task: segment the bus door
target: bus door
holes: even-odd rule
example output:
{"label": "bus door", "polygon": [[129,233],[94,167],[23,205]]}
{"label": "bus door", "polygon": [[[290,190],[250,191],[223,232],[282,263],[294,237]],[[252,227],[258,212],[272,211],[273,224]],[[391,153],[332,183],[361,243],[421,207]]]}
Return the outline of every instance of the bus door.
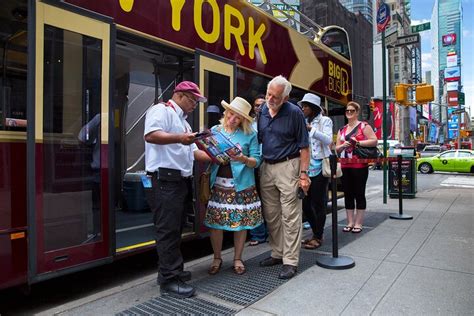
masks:
{"label": "bus door", "polygon": [[33,166],[35,188],[29,190],[29,197],[34,196],[34,203],[30,203],[28,210],[30,235],[29,250],[29,269],[30,281],[40,280],[59,273],[72,266],[76,270],[101,263],[103,258],[110,261],[109,213],[109,164],[108,160],[109,124],[109,92],[111,32],[112,26],[107,19],[98,20],[90,16],[81,15],[59,7],[49,5],[38,1],[36,5],[35,96],[34,105],[34,128],[28,131],[30,136],[34,133],[34,150],[28,153],[29,164]]}
{"label": "bus door", "polygon": [[[224,110],[221,104],[222,99],[230,103],[234,97],[236,92],[236,66],[235,62],[213,55],[200,51],[196,51],[196,63],[197,61],[196,74],[197,82],[201,90],[208,100],[207,104],[200,103],[199,112],[195,111],[193,122],[195,127],[194,131],[201,131],[218,124]],[[199,211],[199,223],[202,223],[205,213],[205,205],[201,204],[197,206]],[[196,166],[195,174],[199,175],[206,167],[201,163]]]}

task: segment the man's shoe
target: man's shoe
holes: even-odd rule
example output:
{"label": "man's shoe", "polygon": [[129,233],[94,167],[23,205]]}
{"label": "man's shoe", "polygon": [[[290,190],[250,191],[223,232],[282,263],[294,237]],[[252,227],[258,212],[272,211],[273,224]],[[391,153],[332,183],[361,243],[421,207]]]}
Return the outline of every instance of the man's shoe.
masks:
{"label": "man's shoe", "polygon": [[278,259],[271,257],[269,257],[265,259],[261,261],[260,261],[259,265],[262,267],[267,267],[276,265],[284,263],[282,259]]}
{"label": "man's shoe", "polygon": [[189,271],[181,271],[178,276],[181,280],[181,281],[185,282],[191,280],[192,276],[191,272]]}
{"label": "man's shoe", "polygon": [[297,267],[295,266],[283,264],[279,277],[281,279],[289,279],[296,275],[297,271]]}
{"label": "man's shoe", "polygon": [[[178,275],[179,279],[184,282],[191,280],[192,275],[190,271],[181,271]],[[162,282],[161,283],[158,277],[157,280],[157,284],[159,284],[159,286]]]}
{"label": "man's shoe", "polygon": [[188,298],[194,295],[195,291],[194,287],[182,281],[178,278],[172,280],[160,285],[160,289],[161,295],[166,295],[177,298],[181,299]]}

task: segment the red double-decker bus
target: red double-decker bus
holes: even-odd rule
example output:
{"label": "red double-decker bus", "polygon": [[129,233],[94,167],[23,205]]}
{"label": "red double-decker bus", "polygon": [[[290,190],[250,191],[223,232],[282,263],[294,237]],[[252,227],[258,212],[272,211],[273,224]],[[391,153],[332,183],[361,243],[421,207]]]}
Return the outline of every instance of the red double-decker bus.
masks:
{"label": "red double-decker bus", "polygon": [[[117,257],[154,247],[152,215],[147,205],[140,175],[144,168],[143,124],[146,110],[154,103],[170,98],[175,84],[182,80],[192,80],[200,85],[210,102],[201,105],[189,118],[195,132],[203,129],[210,123],[206,108],[239,95],[251,101],[257,95],[265,92],[267,82],[274,76],[282,74],[294,84],[291,99],[297,100],[310,90],[323,98],[326,108],[345,105],[352,97],[351,62],[346,31],[338,27],[326,27],[305,35],[245,1],[233,0],[146,0],[61,0],[4,0],[0,12],[1,59],[0,94],[0,288],[32,283],[111,262]],[[203,205],[196,203],[196,207],[188,211],[184,238],[192,238],[202,234]]]}

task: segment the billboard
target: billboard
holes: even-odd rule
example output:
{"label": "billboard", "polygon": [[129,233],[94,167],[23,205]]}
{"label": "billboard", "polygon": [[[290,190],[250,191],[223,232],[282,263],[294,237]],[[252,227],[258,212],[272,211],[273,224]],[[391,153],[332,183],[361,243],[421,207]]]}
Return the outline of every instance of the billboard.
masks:
{"label": "billboard", "polygon": [[457,106],[458,104],[458,92],[456,91],[448,91],[447,102],[448,100],[448,105],[453,106]]}
{"label": "billboard", "polygon": [[422,116],[427,119],[431,119],[430,112],[430,107],[429,103],[427,103],[422,105]]}
{"label": "billboard", "polygon": [[456,35],[455,33],[451,33],[442,36],[442,45],[445,46],[455,45],[456,43]]}
{"label": "billboard", "polygon": [[447,91],[458,91],[458,81],[454,81],[452,82],[447,82],[446,85],[447,87]]}
{"label": "billboard", "polygon": [[444,70],[444,80],[447,81],[459,81],[460,77],[460,67],[458,66],[454,67],[446,68]]}
{"label": "billboard", "polygon": [[451,55],[448,55],[446,58],[446,66],[449,67],[453,67],[457,66],[458,61],[457,59],[457,55],[455,54]]}

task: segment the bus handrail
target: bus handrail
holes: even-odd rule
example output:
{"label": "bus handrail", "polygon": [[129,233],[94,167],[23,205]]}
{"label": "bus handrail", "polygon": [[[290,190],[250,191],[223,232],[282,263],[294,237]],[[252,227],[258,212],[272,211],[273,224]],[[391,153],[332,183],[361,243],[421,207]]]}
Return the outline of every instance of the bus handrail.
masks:
{"label": "bus handrail", "polygon": [[[155,104],[151,104],[150,106],[146,108],[144,112],[139,116],[128,130],[127,130],[125,135],[127,136],[138,124],[145,115],[149,108]],[[165,94],[174,83],[175,85],[176,80],[173,80],[165,89],[158,98],[158,100],[162,98],[164,94],[164,92]]]}
{"label": "bus handrail", "polygon": [[141,156],[136,160],[134,164],[131,164],[133,165],[127,168],[127,173],[133,169],[141,162],[145,155],[145,152],[143,152]]}

